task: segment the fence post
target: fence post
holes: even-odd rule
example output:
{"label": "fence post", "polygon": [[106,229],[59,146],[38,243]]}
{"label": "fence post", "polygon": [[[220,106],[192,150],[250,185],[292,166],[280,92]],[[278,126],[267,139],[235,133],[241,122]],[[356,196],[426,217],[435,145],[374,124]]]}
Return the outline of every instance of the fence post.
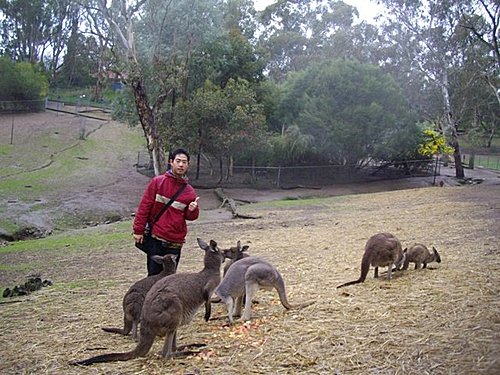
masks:
{"label": "fence post", "polygon": [[471,153],[469,157],[469,167],[470,169],[474,169],[475,161],[475,154],[473,153]]}
{"label": "fence post", "polygon": [[11,146],[13,144],[13,140],[14,128],[14,117],[12,117],[11,129],[10,142]]}

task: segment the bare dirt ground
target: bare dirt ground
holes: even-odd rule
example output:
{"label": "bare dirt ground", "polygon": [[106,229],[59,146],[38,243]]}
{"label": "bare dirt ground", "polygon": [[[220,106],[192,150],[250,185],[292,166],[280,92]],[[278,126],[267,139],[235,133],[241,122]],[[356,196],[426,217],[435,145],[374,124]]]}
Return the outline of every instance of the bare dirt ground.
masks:
{"label": "bare dirt ground", "polygon": [[[129,236],[104,246],[98,243],[78,249],[68,241],[56,249],[40,246],[21,252],[0,251],[1,284],[21,281],[28,273],[38,273],[54,281],[54,285],[27,296],[4,300],[0,305],[0,374],[13,374],[269,374],[500,374],[500,260],[499,255],[500,185],[497,173],[465,171],[469,177],[485,178],[482,184],[461,186],[452,176],[453,170],[443,170],[444,187],[431,186],[428,178],[330,186],[319,189],[270,190],[230,189],[225,192],[232,198],[257,202],[238,206],[242,213],[259,217],[255,219],[232,219],[229,211],[220,205],[211,189],[198,189],[203,210],[200,219],[191,224],[178,272],[196,272],[202,268],[202,254],[196,244],[196,238],[215,239],[222,248],[234,245],[238,239],[250,246],[250,254],[265,257],[277,267],[285,279],[290,303],[316,299],[316,304],[303,309],[287,311],[281,306],[275,292],[259,291],[251,322],[238,322],[232,326],[225,325],[225,308],[219,304],[213,307],[213,320],[204,322],[199,312],[191,324],[178,329],[178,344],[205,343],[196,355],[165,361],[158,356],[163,343],[159,337],[147,357],[119,363],[98,364],[88,368],[71,367],[68,361],[113,351],[128,351],[135,347],[132,339],[103,332],[101,326],[122,326],[122,297],[131,284],[145,275],[145,256],[133,247]],[[396,275],[393,280],[373,279],[373,269],[363,284],[336,290],[335,285],[357,278],[364,244],[371,235],[381,231],[394,233],[406,247],[416,241],[438,248],[443,261],[420,271],[410,270]],[[117,174],[88,188],[85,184],[64,196],[73,202],[83,200],[97,209],[117,199],[108,192],[110,186],[119,188],[127,208],[133,211],[148,179],[140,174]],[[76,235],[90,239],[93,233],[115,233],[115,223],[75,230]],[[293,198],[323,197],[317,200]]]}
{"label": "bare dirt ground", "polygon": [[[127,219],[134,213],[149,178],[137,172],[135,168],[142,143],[131,143],[131,139],[141,139],[141,131],[112,121],[80,117],[66,113],[47,112],[42,114],[0,115],[0,146],[11,148],[0,162],[0,206],[0,216],[15,223],[22,228],[36,228],[41,235],[63,228],[91,226],[121,219]],[[432,186],[433,177],[414,177],[394,180],[371,180],[367,183],[333,183],[317,189],[298,189],[286,190],[280,189],[224,188],[227,195],[237,200],[256,202],[288,198],[294,199],[387,191]],[[200,205],[205,210],[215,210],[209,214],[214,218],[226,219],[232,217],[228,209],[219,209],[220,203],[213,190],[200,188],[208,183],[203,180],[197,181],[190,177],[193,185],[201,187],[196,190],[200,196]],[[484,184],[499,183],[498,173],[477,169],[466,171],[466,177],[484,179]],[[436,182],[442,181],[447,187],[460,185],[453,177],[454,169],[444,166]],[[19,190],[4,189],[15,179],[25,185]],[[13,234],[0,224],[0,236]],[[72,161],[73,169],[64,168],[64,162]],[[82,130],[85,134],[85,140],[79,139]],[[88,142],[94,147],[89,151]]]}
{"label": "bare dirt ground", "polygon": [[[178,330],[178,344],[205,343],[196,355],[165,361],[158,356],[163,341],[158,338],[148,356],[126,362],[99,364],[86,368],[71,367],[67,362],[113,351],[128,351],[135,347],[132,339],[103,332],[101,326],[122,326],[122,298],[129,286],[145,275],[145,259],[128,237],[107,247],[96,244],[88,248],[76,248],[69,243],[59,250],[41,247],[20,253],[0,253],[0,263],[9,269],[13,281],[28,272],[38,272],[54,281],[54,285],[25,297],[19,297],[0,304],[1,374],[12,374],[246,374],[498,374],[500,370],[500,264],[499,251],[500,185],[477,185],[458,187],[435,187],[341,196],[321,199],[258,203],[240,207],[242,212],[261,217],[254,220],[235,219],[212,220],[212,210],[205,211],[201,219],[192,223],[178,272],[194,272],[201,269],[202,254],[196,245],[196,237],[217,240],[222,248],[233,245],[239,240],[250,245],[250,254],[264,257],[277,267],[285,279],[290,303],[316,299],[316,304],[303,309],[287,311],[281,306],[275,292],[259,292],[250,323],[238,322],[231,327],[225,326],[225,307],[213,305],[213,320],[204,323],[201,311],[192,323]],[[389,281],[373,278],[373,270],[363,284],[336,290],[335,285],[357,278],[364,244],[370,235],[383,231],[392,232],[407,246],[417,241],[439,249],[443,262],[420,271],[408,270]],[[86,236],[96,230],[114,232],[113,225],[78,230],[79,235]]]}

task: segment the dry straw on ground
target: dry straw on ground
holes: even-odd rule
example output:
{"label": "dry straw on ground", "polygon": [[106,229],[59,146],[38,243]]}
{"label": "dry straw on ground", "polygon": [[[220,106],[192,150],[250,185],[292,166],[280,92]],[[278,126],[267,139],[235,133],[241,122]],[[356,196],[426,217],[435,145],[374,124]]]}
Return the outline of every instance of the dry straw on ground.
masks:
{"label": "dry straw on ground", "polygon": [[[223,248],[239,241],[250,244],[250,254],[264,257],[276,265],[284,277],[291,304],[316,298],[315,304],[301,310],[285,311],[274,292],[258,292],[251,322],[225,326],[225,309],[221,304],[213,307],[214,320],[205,323],[200,312],[191,324],[178,330],[178,344],[205,342],[197,355],[166,361],[158,357],[163,342],[158,338],[147,357],[119,363],[97,364],[87,368],[69,366],[68,361],[111,351],[128,351],[134,347],[133,339],[103,332],[99,327],[122,324],[121,300],[129,285],[144,275],[144,258],[130,243],[114,249],[62,253],[48,261],[41,252],[26,253],[20,260],[11,255],[1,255],[1,263],[31,262],[41,273],[54,279],[55,285],[12,303],[0,305],[2,358],[0,368],[1,374],[363,374],[498,374],[500,370],[500,266],[499,249],[500,189],[498,185],[461,187],[434,187],[402,191],[252,205],[241,207],[242,212],[263,217],[257,220],[235,220],[211,222],[209,213],[192,225],[178,272],[200,270],[203,254],[195,245],[197,237],[217,240]],[[363,246],[370,235],[382,231],[392,232],[407,246],[417,241],[438,248],[443,260],[441,264],[432,263],[427,270],[409,270],[394,277],[392,281],[373,279],[373,269],[364,283],[340,289],[335,285],[358,278]]]}

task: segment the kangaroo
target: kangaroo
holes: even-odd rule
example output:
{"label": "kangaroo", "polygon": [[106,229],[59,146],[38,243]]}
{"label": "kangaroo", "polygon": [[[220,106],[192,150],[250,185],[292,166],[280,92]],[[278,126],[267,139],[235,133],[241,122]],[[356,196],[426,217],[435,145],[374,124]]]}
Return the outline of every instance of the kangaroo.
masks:
{"label": "kangaroo", "polygon": [[226,304],[229,323],[233,324],[233,315],[240,315],[243,295],[246,294],[244,312],[241,318],[242,321],[250,320],[252,300],[254,296],[259,289],[276,289],[282,304],[286,309],[301,308],[311,305],[315,301],[305,303],[298,305],[292,305],[288,302],[285,290],[285,285],[282,276],[275,267],[268,262],[258,257],[250,256],[239,260],[230,267],[222,281],[215,291],[216,295]]}
{"label": "kangaroo", "polygon": [[[223,276],[225,276],[230,266],[239,260],[249,256],[246,252],[250,246],[246,245],[241,248],[241,243],[238,239],[236,246],[228,249],[223,250],[223,252],[225,259],[229,259],[229,261],[224,267],[223,272]],[[220,303],[222,299],[218,298],[212,298],[211,301],[213,303]]]}
{"label": "kangaroo", "polygon": [[247,257],[251,256],[246,252],[249,248],[248,244],[242,247],[240,241],[237,241],[237,243],[235,247],[230,247],[229,249],[223,250],[224,257],[230,260],[229,261],[224,267],[223,274],[223,276],[225,276],[230,266],[234,263],[246,257]]}
{"label": "kangaroo", "polygon": [[176,256],[172,254],[168,254],[162,257],[157,255],[152,256],[152,259],[159,264],[163,264],[163,268],[162,272],[156,275],[146,277],[134,283],[128,290],[123,299],[124,323],[124,328],[102,327],[103,331],[127,335],[132,331],[132,337],[136,342],[138,339],[137,330],[145,297],[147,293],[155,283],[164,277],[176,273]]}
{"label": "kangaroo", "polygon": [[425,245],[421,244],[415,244],[406,251],[406,258],[403,265],[402,269],[407,270],[410,263],[415,263],[415,269],[426,268],[428,263],[435,261],[438,263],[442,262],[440,256],[435,247],[432,247],[432,254]]}
{"label": "kangaroo", "polygon": [[388,266],[387,279],[390,280],[391,276],[392,266],[395,265],[398,269],[404,262],[405,258],[400,241],[396,237],[389,233],[379,233],[369,238],[365,246],[364,254],[361,263],[361,274],[359,279],[339,285],[337,288],[364,282],[369,271],[370,265],[374,267],[374,277],[378,279],[378,267],[383,266]]}
{"label": "kangaroo", "polygon": [[72,362],[73,365],[89,365],[100,362],[125,361],[138,357],[143,357],[149,352],[156,336],[165,336],[165,342],[161,353],[163,358],[168,359],[181,353],[177,352],[176,339],[176,333],[178,328],[189,323],[201,306],[205,304],[206,310],[205,321],[210,311],[210,297],[214,290],[220,282],[220,268],[224,258],[215,241],[211,240],[209,246],[202,239],[198,238],[198,245],[205,251],[204,262],[204,267],[199,273],[178,273],[164,277],[155,284],[146,295],[141,316],[139,341],[135,349],[129,352],[104,354],[84,360]]}

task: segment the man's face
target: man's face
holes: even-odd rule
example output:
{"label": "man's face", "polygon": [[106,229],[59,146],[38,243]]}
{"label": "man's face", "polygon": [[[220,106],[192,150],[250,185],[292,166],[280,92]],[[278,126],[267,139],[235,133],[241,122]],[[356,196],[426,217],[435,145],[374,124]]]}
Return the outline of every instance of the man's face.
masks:
{"label": "man's face", "polygon": [[173,174],[178,176],[182,176],[186,174],[189,166],[187,155],[183,154],[177,154],[174,158],[169,161],[171,165]]}

